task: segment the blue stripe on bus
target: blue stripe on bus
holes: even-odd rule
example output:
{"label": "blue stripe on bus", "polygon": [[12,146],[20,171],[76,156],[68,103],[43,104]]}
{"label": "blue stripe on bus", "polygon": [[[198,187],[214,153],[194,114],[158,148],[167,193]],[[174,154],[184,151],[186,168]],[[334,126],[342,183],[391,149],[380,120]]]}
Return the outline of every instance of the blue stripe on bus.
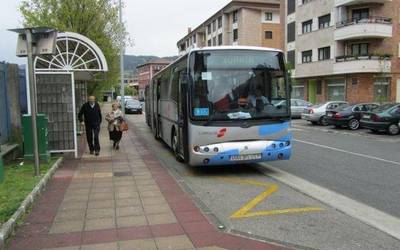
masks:
{"label": "blue stripe on bus", "polygon": [[[273,161],[278,160],[278,154],[282,153],[284,155],[283,156],[282,160],[286,160],[290,158],[291,152],[291,146],[279,147],[279,145],[275,148],[270,147],[266,148],[261,152],[262,154],[262,158],[258,160],[245,161],[241,161],[235,162],[230,161],[230,156],[235,155],[239,155],[239,150],[237,149],[230,150],[218,153],[218,155],[216,155],[210,158],[210,160],[209,164],[215,165],[232,164],[248,163],[253,162],[258,162]],[[282,138],[283,140],[281,141],[287,141],[288,138],[291,138],[291,134]],[[278,141],[275,141],[275,144],[281,143],[279,139]]]}
{"label": "blue stripe on bus", "polygon": [[279,124],[267,125],[263,125],[259,127],[259,136],[265,136],[281,132],[285,130],[289,129],[290,125],[290,124],[288,121],[287,123]]}

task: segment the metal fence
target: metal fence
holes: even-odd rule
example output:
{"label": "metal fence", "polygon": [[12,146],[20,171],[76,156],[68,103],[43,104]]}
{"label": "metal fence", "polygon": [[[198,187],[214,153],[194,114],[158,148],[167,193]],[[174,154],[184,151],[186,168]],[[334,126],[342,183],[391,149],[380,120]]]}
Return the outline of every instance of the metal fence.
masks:
{"label": "metal fence", "polygon": [[8,66],[6,63],[0,63],[0,117],[0,144],[7,142],[10,136],[11,132],[11,126],[10,113],[9,109],[7,92]]}

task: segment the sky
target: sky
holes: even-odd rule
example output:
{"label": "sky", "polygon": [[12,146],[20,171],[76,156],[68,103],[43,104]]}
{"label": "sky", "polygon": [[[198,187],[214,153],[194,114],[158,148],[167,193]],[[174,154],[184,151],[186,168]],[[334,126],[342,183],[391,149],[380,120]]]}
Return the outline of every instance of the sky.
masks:
{"label": "sky", "polygon": [[[177,55],[178,51],[176,44],[178,40],[187,34],[188,27],[195,28],[229,2],[229,0],[125,0],[125,7],[123,11],[123,18],[133,43],[131,47],[126,48],[126,54],[133,55],[153,55],[163,57]],[[21,27],[23,20],[18,10],[18,7],[22,0],[2,0],[0,12],[0,61],[23,64],[27,60],[24,58],[18,58],[15,56],[17,35],[6,30],[12,28]]]}

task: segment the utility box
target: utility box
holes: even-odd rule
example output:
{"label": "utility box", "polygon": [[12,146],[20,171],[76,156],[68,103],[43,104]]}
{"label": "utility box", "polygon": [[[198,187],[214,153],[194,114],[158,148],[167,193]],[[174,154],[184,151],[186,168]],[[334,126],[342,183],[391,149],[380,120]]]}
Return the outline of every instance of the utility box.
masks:
{"label": "utility box", "polygon": [[[48,118],[43,114],[37,114],[37,122],[38,144],[40,159],[41,161],[48,162],[50,161],[50,153],[48,149]],[[24,144],[24,160],[34,160],[33,140],[32,129],[32,122],[31,115],[24,115],[22,119],[23,130]]]}

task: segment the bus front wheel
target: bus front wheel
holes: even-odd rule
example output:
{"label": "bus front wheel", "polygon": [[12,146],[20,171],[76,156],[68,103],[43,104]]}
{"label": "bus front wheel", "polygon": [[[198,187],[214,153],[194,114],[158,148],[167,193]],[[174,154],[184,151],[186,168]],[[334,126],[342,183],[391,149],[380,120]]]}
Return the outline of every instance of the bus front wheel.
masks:
{"label": "bus front wheel", "polygon": [[159,136],[159,129],[157,123],[158,123],[156,119],[153,119],[153,132],[154,138],[158,140],[160,139]]}
{"label": "bus front wheel", "polygon": [[177,134],[175,129],[173,129],[171,135],[171,146],[174,153],[175,157],[177,161],[182,162],[184,161],[179,152],[179,142]]}

